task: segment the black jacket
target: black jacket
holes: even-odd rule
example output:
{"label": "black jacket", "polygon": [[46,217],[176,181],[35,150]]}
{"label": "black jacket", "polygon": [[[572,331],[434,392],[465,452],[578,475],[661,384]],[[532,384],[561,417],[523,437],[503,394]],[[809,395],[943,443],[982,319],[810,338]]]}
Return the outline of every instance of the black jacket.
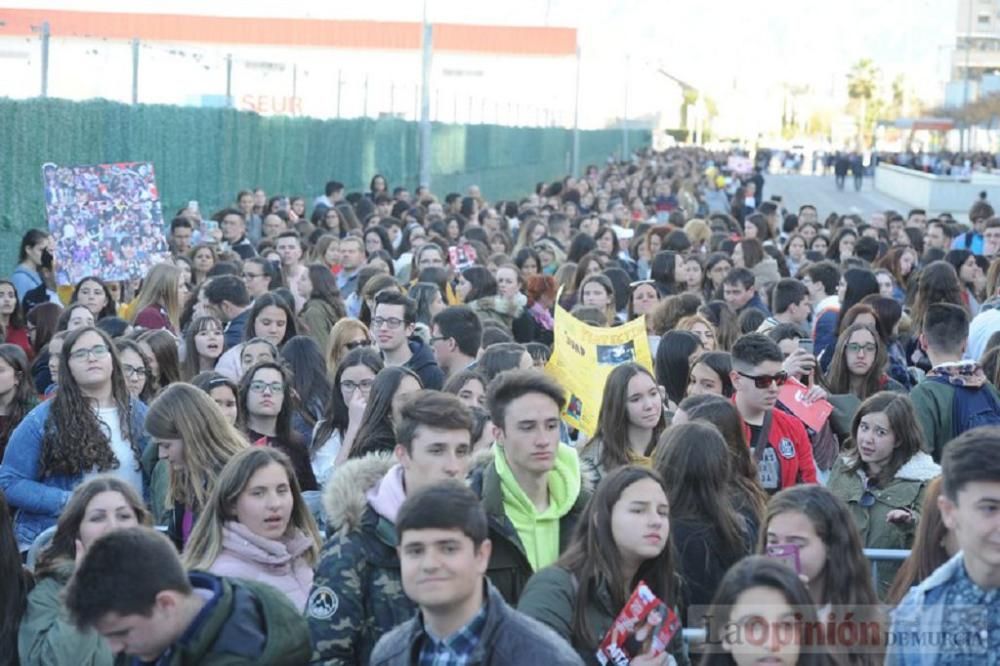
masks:
{"label": "black jacket", "polygon": [[[583,666],[583,662],[567,642],[548,627],[512,609],[497,590],[487,581],[487,611],[485,625],[479,642],[469,663],[478,666]],[[376,645],[369,663],[373,666],[416,666],[419,662],[420,651],[426,635],[420,614],[416,617],[397,627],[382,637]]]}

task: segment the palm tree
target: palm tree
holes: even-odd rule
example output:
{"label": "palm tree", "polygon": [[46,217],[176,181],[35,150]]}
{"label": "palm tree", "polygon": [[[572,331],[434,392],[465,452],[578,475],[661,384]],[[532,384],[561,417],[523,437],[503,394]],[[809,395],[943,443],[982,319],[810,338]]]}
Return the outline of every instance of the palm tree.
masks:
{"label": "palm tree", "polygon": [[853,100],[857,100],[860,105],[860,110],[858,124],[858,139],[863,145],[872,123],[869,116],[875,116],[873,102],[877,89],[880,72],[878,68],[870,58],[864,58],[853,64],[848,75],[848,96]]}

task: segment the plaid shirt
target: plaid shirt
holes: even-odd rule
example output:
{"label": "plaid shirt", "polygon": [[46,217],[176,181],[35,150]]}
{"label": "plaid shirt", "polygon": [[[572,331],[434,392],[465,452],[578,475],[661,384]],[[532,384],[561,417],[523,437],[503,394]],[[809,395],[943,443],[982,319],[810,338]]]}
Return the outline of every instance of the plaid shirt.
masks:
{"label": "plaid shirt", "polygon": [[481,609],[473,619],[450,637],[440,641],[424,628],[425,639],[420,650],[418,666],[465,666],[470,663],[472,656],[480,642],[482,632],[485,626],[488,606],[484,603]]}

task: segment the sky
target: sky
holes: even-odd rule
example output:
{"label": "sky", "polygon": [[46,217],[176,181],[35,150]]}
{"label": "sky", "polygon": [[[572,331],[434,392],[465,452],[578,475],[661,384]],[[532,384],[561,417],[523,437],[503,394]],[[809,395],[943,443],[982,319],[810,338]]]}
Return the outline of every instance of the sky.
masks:
{"label": "sky", "polygon": [[[821,95],[843,95],[850,64],[865,56],[873,59],[886,74],[886,81],[901,72],[920,96],[934,102],[942,94],[957,23],[957,3],[972,0],[622,0],[426,0],[428,20],[459,23],[562,26],[577,27],[581,54],[581,104],[609,116],[617,115],[616,106],[624,108],[625,79],[629,84],[629,113],[656,109],[666,84],[656,71],[659,67],[716,97],[731,95],[735,81],[740,90],[767,95],[783,82],[799,85],[808,84]],[[290,0],[277,4],[270,0],[174,0],[167,5],[160,0],[129,0],[128,11],[186,13],[237,16],[272,16],[420,21],[425,5],[419,0]],[[0,0],[2,7],[81,9],[81,0]],[[117,0],[87,0],[86,10],[122,11],[123,5]],[[746,96],[747,105],[761,98]]]}

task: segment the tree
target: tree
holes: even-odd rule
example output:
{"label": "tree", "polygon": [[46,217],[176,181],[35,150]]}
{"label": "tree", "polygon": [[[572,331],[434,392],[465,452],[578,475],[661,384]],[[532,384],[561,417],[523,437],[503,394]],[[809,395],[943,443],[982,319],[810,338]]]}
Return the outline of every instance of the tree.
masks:
{"label": "tree", "polygon": [[864,57],[852,66],[848,75],[848,95],[856,107],[858,130],[858,139],[861,145],[867,145],[875,122],[881,112],[883,105],[877,94],[881,72],[872,60]]}

